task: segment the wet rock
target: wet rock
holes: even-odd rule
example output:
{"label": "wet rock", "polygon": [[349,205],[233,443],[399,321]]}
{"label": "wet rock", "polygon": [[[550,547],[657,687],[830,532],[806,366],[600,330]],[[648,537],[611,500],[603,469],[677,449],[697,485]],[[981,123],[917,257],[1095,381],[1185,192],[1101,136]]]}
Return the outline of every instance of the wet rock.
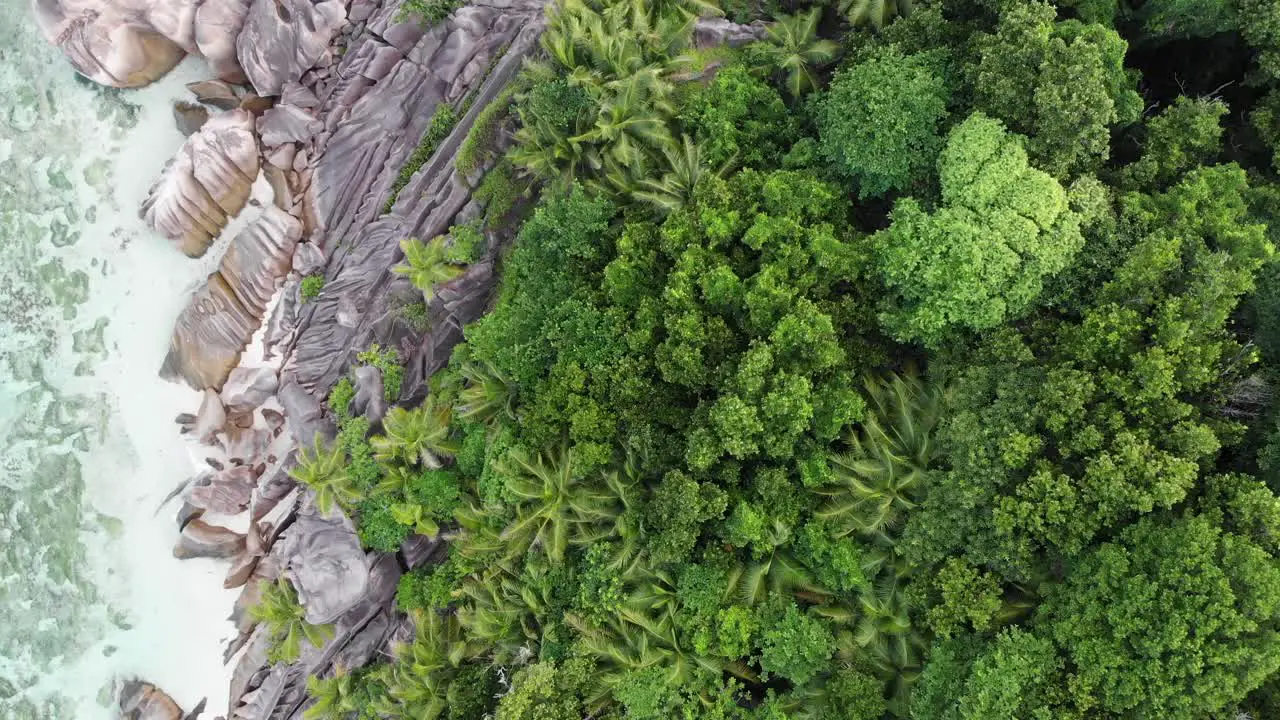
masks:
{"label": "wet rock", "polygon": [[240,100],[231,84],[220,80],[207,80],[190,83],[185,87],[195,95],[198,102],[222,110],[233,110],[239,107]]}
{"label": "wet rock", "polygon": [[178,319],[160,375],[169,379],[183,379],[193,387],[221,388],[260,324],[278,283],[290,267],[294,248],[302,232],[300,222],[274,206],[267,206],[257,220],[235,238],[216,272],[202,289],[198,291]]}
{"label": "wet rock", "polygon": [[256,117],[260,117],[274,106],[275,100],[270,97],[262,97],[253,93],[247,93],[241,100],[239,107],[251,113]]}
{"label": "wet rock", "polygon": [[226,414],[224,406],[219,395],[211,389],[205,389],[201,405],[197,414],[193,431],[201,443],[211,443],[216,433],[220,432],[226,423]]}
{"label": "wet rock", "polygon": [[234,516],[248,508],[256,482],[248,467],[236,466],[212,475],[207,485],[193,487],[188,494],[187,500],[191,505],[211,512]]}
{"label": "wet rock", "polygon": [[173,112],[177,129],[185,136],[190,136],[198,132],[209,118],[209,112],[204,106],[179,100],[173,104]]}
{"label": "wet rock", "polygon": [[190,521],[183,528],[173,553],[176,558],[185,559],[202,557],[207,558],[228,558],[233,557],[244,550],[245,544],[244,536],[227,528],[210,524],[198,518]]}
{"label": "wet rock", "polygon": [[306,611],[306,621],[313,624],[326,624],[334,621],[364,597],[369,578],[369,561],[349,520],[341,516],[329,518],[305,512],[300,514],[286,534],[288,565],[288,574]]}
{"label": "wet rock", "polygon": [[237,110],[211,117],[196,134],[189,138],[175,158],[171,160],[143,203],[141,215],[148,225],[167,238],[179,249],[190,257],[201,257],[230,218],[239,213],[246,203],[259,170],[259,158],[252,114]]}
{"label": "wet rock", "polygon": [[154,685],[136,680],[122,684],[119,694],[119,705],[121,716],[125,720],[183,720],[183,713],[180,707],[171,697]]}
{"label": "wet rock", "polygon": [[265,96],[279,95],[286,81],[295,81],[323,55],[335,33],[341,28],[346,18],[346,5],[338,0],[253,0],[248,16],[237,40],[237,54],[243,70],[258,94]]}
{"label": "wet rock", "polygon": [[251,368],[237,367],[230,372],[221,392],[222,401],[228,409],[236,411],[252,410],[260,406],[276,392],[279,384],[276,371],[267,367]]}
{"label": "wet rock", "polygon": [[194,7],[194,0],[122,3],[115,0],[42,0],[32,3],[35,19],[48,41],[59,48],[79,73],[100,84],[115,87],[139,87],[157,80],[177,65],[187,53],[195,49],[191,26]]}
{"label": "wet rock", "polygon": [[270,438],[270,433],[262,429],[248,428],[228,428],[224,441],[228,458],[233,465],[240,466],[251,466],[257,463],[265,451]]}
{"label": "wet rock", "polygon": [[204,514],[204,510],[186,501],[184,501],[176,516],[177,527],[181,530],[194,519],[198,518]]}
{"label": "wet rock", "polygon": [[270,147],[309,140],[323,127],[322,123],[304,110],[293,106],[281,104],[275,106],[263,114],[258,124],[259,134],[264,145]]}
{"label": "wet rock", "polygon": [[195,18],[194,37],[197,47],[208,63],[212,71],[222,80],[238,84],[246,82],[246,78],[237,58],[236,40],[246,20],[251,0],[206,0],[197,7]]}

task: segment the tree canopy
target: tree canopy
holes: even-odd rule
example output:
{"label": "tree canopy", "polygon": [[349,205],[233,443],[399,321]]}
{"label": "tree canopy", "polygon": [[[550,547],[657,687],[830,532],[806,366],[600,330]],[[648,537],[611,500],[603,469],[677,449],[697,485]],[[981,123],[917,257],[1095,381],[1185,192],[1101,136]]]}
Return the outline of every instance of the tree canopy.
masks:
{"label": "tree canopy", "polygon": [[[324,512],[349,514],[368,550],[393,553],[412,535],[434,536],[448,547],[401,579],[395,606],[415,631],[387,658],[310,679],[308,720],[543,718],[547,720],[1116,720],[1280,717],[1280,263],[1273,255],[1280,228],[1280,97],[1274,1],[947,0],[928,3],[559,0],[548,9],[547,33],[510,88],[511,132],[493,134],[493,153],[513,144],[481,184],[508,188],[480,238],[498,260],[501,289],[421,395],[397,351],[373,346],[353,361],[382,371],[389,401],[416,399],[376,421],[358,414],[350,376],[331,389],[327,407],[340,433],[303,452],[294,474]],[[429,300],[472,256],[441,239],[405,242],[403,272]],[[295,597],[281,585],[258,613],[288,649],[328,642],[328,632],[302,624]],[[767,25],[742,47],[712,47],[703,42],[718,13]],[[433,341],[397,327],[398,349]]]}

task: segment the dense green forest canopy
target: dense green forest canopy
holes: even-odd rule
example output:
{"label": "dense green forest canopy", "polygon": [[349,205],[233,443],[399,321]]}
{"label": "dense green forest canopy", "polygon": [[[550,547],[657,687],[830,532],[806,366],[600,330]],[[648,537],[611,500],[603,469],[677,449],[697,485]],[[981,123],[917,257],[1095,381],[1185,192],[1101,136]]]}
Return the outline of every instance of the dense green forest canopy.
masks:
{"label": "dense green forest canopy", "polygon": [[[406,273],[429,298],[498,235],[515,233],[493,310],[471,328],[421,407],[394,410],[378,427],[351,413],[352,383],[341,381],[328,400],[342,433],[305,454],[296,476],[315,489],[320,505],[353,515],[369,548],[394,552],[411,532],[444,538],[447,554],[403,577],[397,603],[414,617],[419,636],[386,662],[311,679],[311,718],[846,720],[1220,719],[1280,717],[1280,360],[1280,0],[840,0],[557,0],[540,51],[467,139],[467,166],[493,166],[476,192],[488,205],[483,219],[426,243],[406,243]],[[691,47],[697,17],[769,22],[764,39],[735,49]],[[325,634],[299,620],[286,586],[264,612],[290,655]],[[384,369],[389,399],[398,396],[398,357],[375,347],[359,359]],[[493,142],[509,130],[515,146],[501,154]]]}

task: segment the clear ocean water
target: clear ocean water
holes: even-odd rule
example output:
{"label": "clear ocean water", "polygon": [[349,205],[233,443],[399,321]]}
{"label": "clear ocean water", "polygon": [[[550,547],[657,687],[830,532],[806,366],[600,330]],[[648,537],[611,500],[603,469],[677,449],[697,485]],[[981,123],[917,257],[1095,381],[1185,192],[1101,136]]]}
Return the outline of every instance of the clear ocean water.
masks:
{"label": "clear ocean water", "polygon": [[225,619],[236,593],[221,589],[226,566],[212,561],[175,561],[170,554],[176,535],[172,506],[156,512],[165,495],[192,472],[192,459],[172,420],[177,412],[195,410],[197,395],[156,377],[176,315],[217,261],[216,251],[199,261],[187,259],[145,228],[136,215],[139,204],[166,161],[182,143],[171,116],[171,102],[185,95],[184,83],[208,75],[200,61],[189,61],[162,82],[143,91],[109,91],[80,79],[35,29],[25,0],[0,0],[0,720],[111,718],[112,686],[120,678],[140,676],[164,687],[187,709],[209,694],[209,718],[225,710],[225,675],[220,644],[232,631]]}

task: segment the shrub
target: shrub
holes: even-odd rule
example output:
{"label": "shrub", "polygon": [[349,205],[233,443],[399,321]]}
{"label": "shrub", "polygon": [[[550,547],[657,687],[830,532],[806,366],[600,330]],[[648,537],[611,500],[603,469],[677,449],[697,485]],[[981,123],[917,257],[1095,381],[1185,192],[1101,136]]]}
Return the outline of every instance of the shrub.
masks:
{"label": "shrub", "polygon": [[300,295],[303,302],[307,302],[318,297],[325,284],[325,279],[323,275],[315,274],[317,275],[310,275],[302,279],[300,286]]}
{"label": "shrub", "polygon": [[434,154],[438,146],[452,131],[458,121],[458,114],[452,105],[441,103],[438,107],[427,130],[416,149],[402,167],[393,185],[383,210],[384,214],[391,211],[400,193],[408,184],[414,176]]}
{"label": "shrub", "polygon": [[470,175],[493,155],[502,123],[508,115],[514,91],[509,87],[492,100],[477,116],[455,158],[455,168],[464,176]]}
{"label": "shrub", "polygon": [[382,348],[379,344],[374,344],[367,350],[358,354],[356,359],[362,364],[376,367],[382,372],[385,399],[389,402],[395,401],[400,395],[403,373],[399,353],[393,348]]}
{"label": "shrub", "polygon": [[412,18],[416,17],[424,27],[430,27],[436,25],[445,20],[462,4],[461,0],[404,0],[402,5],[397,15],[397,20],[402,22]]}

